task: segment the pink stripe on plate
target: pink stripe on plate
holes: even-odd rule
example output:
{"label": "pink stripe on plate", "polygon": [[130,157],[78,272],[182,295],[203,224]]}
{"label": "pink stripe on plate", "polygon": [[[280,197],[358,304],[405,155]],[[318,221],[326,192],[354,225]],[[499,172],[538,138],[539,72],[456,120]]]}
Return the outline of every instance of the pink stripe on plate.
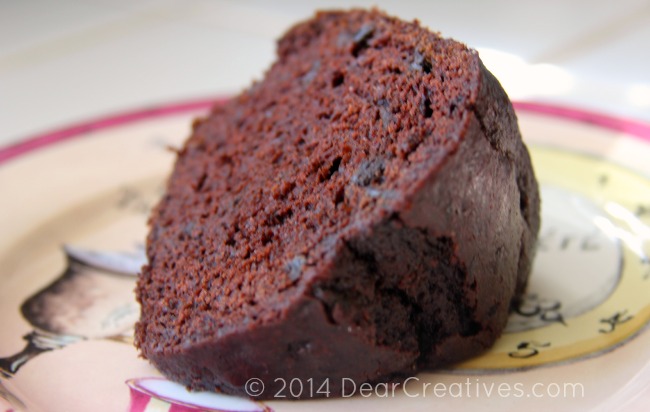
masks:
{"label": "pink stripe on plate", "polygon": [[130,393],[130,402],[128,412],[144,412],[151,398],[151,396],[141,391],[136,389],[133,387],[129,387]]}
{"label": "pink stripe on plate", "polygon": [[178,114],[186,112],[196,111],[209,108],[216,104],[223,103],[227,99],[219,98],[178,103],[132,111],[122,113],[77,124],[72,126],[46,133],[33,136],[14,144],[0,149],[0,164],[11,159],[40,148],[81,136],[89,132],[118,126],[142,120]]}
{"label": "pink stripe on plate", "polygon": [[243,398],[212,392],[190,392],[183,385],[158,377],[143,377],[130,379],[125,382],[130,389],[131,401],[129,412],[147,412],[147,409],[138,409],[142,401],[142,396],[146,397],[147,406],[151,399],[156,399],[168,404],[170,408],[167,412],[190,412],[203,411],[226,412],[271,412],[271,408],[247,398]]}
{"label": "pink stripe on plate", "polygon": [[[40,148],[81,136],[88,132],[122,125],[141,120],[200,110],[209,108],[216,104],[222,104],[228,99],[220,96],[220,98],[189,101],[123,113],[82,123],[69,127],[31,137],[12,145],[0,149],[0,164],[7,161]],[[650,125],[639,121],[620,118],[579,109],[544,103],[520,101],[512,103],[517,111],[536,113],[592,124],[612,130],[620,131],[650,142]]]}
{"label": "pink stripe on plate", "polygon": [[625,133],[642,139],[650,142],[650,124],[635,120],[616,117],[575,108],[568,107],[552,104],[533,102],[520,101],[512,103],[517,111],[528,112],[547,115],[554,117],[564,118],[594,125],[608,129]]}
{"label": "pink stripe on plate", "polygon": [[201,412],[204,410],[202,409],[183,405],[175,404],[172,403],[168,412]]}

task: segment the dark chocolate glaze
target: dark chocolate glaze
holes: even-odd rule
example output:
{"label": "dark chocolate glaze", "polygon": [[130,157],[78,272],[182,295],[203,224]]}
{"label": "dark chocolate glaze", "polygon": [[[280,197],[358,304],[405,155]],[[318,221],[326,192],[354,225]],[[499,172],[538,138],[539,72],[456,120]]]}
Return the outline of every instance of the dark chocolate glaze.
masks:
{"label": "dark chocolate glaze", "polygon": [[[271,399],[293,377],[317,386],[328,378],[330,396],[340,395],[343,378],[356,383],[389,381],[477,355],[492,345],[504,328],[510,307],[525,289],[539,226],[539,191],[512,106],[497,80],[483,66],[476,53],[459,43],[375,11],[325,12],[291,29],[278,43],[278,59],[262,80],[194,124],[193,133],[180,152],[165,195],[151,217],[147,249],[148,261],[138,281],[137,296],[143,310],[136,328],[136,346],[165,375],[190,387],[243,395],[248,378],[261,378],[266,388],[259,399]],[[324,395],[304,389],[300,397]]]}

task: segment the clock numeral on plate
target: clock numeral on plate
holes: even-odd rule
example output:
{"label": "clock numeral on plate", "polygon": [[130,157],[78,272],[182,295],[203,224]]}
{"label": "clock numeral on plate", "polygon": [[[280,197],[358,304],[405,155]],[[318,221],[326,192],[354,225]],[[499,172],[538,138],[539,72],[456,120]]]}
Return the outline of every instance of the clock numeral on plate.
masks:
{"label": "clock numeral on plate", "polygon": [[539,354],[540,352],[539,348],[545,348],[551,346],[550,342],[525,341],[524,341],[517,345],[517,350],[512,352],[508,352],[508,356],[512,358],[523,359],[530,358]]}
{"label": "clock numeral on plate", "polygon": [[611,333],[615,331],[617,326],[631,320],[633,316],[627,314],[627,310],[623,310],[615,313],[610,317],[601,319],[600,322],[608,325],[608,329],[602,329],[604,328],[599,329],[599,333],[607,334]]}

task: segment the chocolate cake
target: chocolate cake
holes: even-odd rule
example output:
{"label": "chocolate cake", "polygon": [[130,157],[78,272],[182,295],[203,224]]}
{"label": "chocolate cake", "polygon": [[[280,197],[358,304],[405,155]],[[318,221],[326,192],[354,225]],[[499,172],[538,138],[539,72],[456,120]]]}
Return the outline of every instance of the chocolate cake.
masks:
{"label": "chocolate cake", "polygon": [[[291,29],[278,42],[277,59],[263,79],[194,123],[191,136],[180,150],[164,196],[151,215],[147,249],[148,262],[139,279],[136,293],[142,309],[136,332],[136,346],[163,374],[194,389],[246,395],[245,384],[251,378],[261,379],[266,387],[258,398],[271,399],[293,378],[301,380],[305,390],[282,393],[288,397],[338,396],[344,383],[385,382],[471,357],[488,348],[503,331],[511,305],[525,289],[540,221],[538,188],[511,103],[496,79],[486,70],[475,51],[420,27],[418,22],[403,22],[375,10],[325,11]],[[315,389],[327,380],[327,393],[307,389],[310,378]]]}

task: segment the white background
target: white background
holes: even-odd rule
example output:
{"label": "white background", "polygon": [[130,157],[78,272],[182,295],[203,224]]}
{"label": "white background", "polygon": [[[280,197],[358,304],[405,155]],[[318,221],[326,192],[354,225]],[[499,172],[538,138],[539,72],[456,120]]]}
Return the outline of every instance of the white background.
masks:
{"label": "white background", "polygon": [[424,25],[478,48],[485,63],[500,79],[512,98],[558,103],[650,122],[650,2],[646,0],[595,1],[587,0],[516,1],[512,0],[482,1],[360,1],[356,2],[301,0],[270,1],[202,0],[0,0],[0,146],[77,122],[148,106],[236,93],[261,76],[274,58],[275,40],[293,23],[312,14],[317,8],[376,5],[405,19],[419,18]]}

